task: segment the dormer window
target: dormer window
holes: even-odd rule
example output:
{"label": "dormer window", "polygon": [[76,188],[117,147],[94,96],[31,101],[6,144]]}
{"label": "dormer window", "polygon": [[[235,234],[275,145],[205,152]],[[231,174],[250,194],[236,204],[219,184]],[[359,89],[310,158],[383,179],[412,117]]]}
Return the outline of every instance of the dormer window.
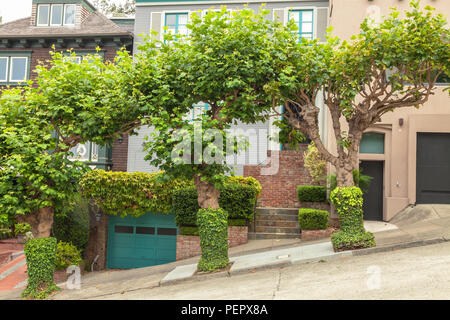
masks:
{"label": "dormer window", "polygon": [[76,4],[40,4],[37,8],[37,26],[50,26],[75,25],[75,14]]}

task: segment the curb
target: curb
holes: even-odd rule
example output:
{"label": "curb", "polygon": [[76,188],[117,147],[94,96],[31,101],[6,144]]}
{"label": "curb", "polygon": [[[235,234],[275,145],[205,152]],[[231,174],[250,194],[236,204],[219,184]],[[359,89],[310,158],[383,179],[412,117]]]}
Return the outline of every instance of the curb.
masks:
{"label": "curb", "polygon": [[425,240],[420,240],[402,243],[378,247],[369,248],[356,250],[351,251],[353,256],[358,256],[367,255],[375,253],[391,251],[410,248],[431,245],[450,241],[449,239],[442,237],[440,238],[436,238]]}
{"label": "curb", "polygon": [[224,271],[210,274],[196,275],[189,277],[159,282],[159,286],[165,286],[189,282],[194,282],[217,278],[230,277],[234,275],[244,274],[255,271],[267,270],[286,267],[288,266],[312,263],[318,263],[322,261],[327,262],[336,260],[340,258],[347,258],[355,256],[360,256],[378,253],[430,245],[437,244],[450,241],[450,238],[440,237],[442,238],[436,238],[425,240],[420,240],[378,247],[348,251],[344,251],[325,256],[300,260],[286,260],[273,263],[262,266],[245,268],[234,271]]}

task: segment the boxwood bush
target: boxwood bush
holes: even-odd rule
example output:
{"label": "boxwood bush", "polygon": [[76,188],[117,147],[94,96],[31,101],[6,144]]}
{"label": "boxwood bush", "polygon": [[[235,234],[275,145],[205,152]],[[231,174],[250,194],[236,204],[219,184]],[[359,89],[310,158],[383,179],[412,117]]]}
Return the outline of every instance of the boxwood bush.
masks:
{"label": "boxwood bush", "polygon": [[211,271],[225,267],[229,264],[228,251],[228,228],[227,221],[228,215],[226,211],[222,209],[200,209],[197,216],[199,228],[200,243],[202,254],[197,267],[199,271]]}
{"label": "boxwood bush", "polygon": [[52,292],[59,289],[54,282],[53,279],[55,267],[55,261],[57,246],[57,240],[51,237],[49,238],[41,238],[31,239],[27,241],[24,247],[24,251],[26,259],[27,267],[28,283],[26,289],[22,292],[22,296],[31,298],[44,299]]}
{"label": "boxwood bush", "polygon": [[334,249],[338,251],[372,247],[376,245],[373,234],[369,232],[365,231],[363,221],[363,212],[362,207],[363,201],[363,197],[361,189],[357,187],[337,187],[330,193],[330,199],[337,211],[339,217],[340,227],[339,231],[331,235],[331,239]]}
{"label": "boxwood bush", "polygon": [[301,230],[314,230],[327,229],[328,225],[329,213],[328,211],[315,209],[304,208],[300,208],[298,216],[299,226]]}
{"label": "boxwood bush", "polygon": [[[223,209],[228,212],[229,226],[246,226],[248,221],[252,221],[256,200],[261,190],[258,181],[252,178],[234,177],[229,177],[229,180],[220,189],[219,205]],[[196,231],[192,228],[197,226],[197,215],[199,208],[197,197],[197,193],[195,187],[191,186],[173,191],[173,201],[172,205],[175,216],[175,221],[180,230],[180,234],[189,235],[195,235]]]}
{"label": "boxwood bush", "polygon": [[322,186],[304,185],[297,187],[297,192],[298,200],[301,202],[325,202],[326,200],[327,190],[326,192],[326,187]]}

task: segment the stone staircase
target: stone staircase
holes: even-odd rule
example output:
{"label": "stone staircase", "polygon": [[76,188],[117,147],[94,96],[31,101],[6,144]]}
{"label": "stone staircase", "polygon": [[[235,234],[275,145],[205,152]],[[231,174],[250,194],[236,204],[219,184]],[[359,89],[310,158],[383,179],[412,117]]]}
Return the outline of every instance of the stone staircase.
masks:
{"label": "stone staircase", "polygon": [[300,230],[298,224],[298,209],[294,208],[275,208],[263,207],[261,208],[256,208],[254,221],[250,224],[249,228],[248,239],[252,240],[261,239],[291,239],[300,238]]}

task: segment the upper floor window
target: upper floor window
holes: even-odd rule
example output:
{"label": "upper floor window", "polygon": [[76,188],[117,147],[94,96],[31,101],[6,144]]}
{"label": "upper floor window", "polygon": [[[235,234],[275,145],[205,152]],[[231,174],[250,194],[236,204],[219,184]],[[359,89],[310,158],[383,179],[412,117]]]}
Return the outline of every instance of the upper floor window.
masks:
{"label": "upper floor window", "polygon": [[165,27],[166,25],[168,31],[176,35],[177,34],[186,35],[188,30],[187,28],[188,20],[188,13],[166,13],[165,16]]}
{"label": "upper floor window", "polygon": [[76,4],[42,4],[38,5],[37,12],[37,26],[52,26],[71,25],[75,25],[75,14]]}
{"label": "upper floor window", "polygon": [[299,42],[301,38],[305,38],[310,40],[313,39],[313,23],[314,23],[313,19],[314,15],[313,14],[313,9],[309,10],[289,10],[289,20],[293,19],[297,27],[295,31],[299,36]]}
{"label": "upper floor window", "polygon": [[28,71],[29,57],[22,55],[2,55],[0,58],[0,84],[17,84],[21,82],[26,81],[28,77]]}

